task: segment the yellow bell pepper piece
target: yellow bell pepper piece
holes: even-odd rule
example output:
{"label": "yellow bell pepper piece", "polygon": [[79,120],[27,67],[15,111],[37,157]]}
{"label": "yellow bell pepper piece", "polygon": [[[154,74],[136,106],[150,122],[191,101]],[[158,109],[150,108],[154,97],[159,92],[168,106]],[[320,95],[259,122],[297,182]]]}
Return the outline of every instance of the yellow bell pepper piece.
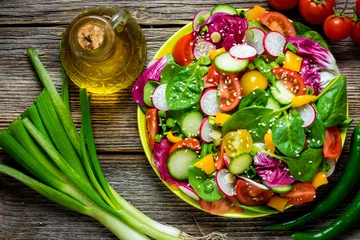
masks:
{"label": "yellow bell pepper piece", "polygon": [[316,96],[312,95],[302,95],[298,96],[294,96],[291,100],[292,104],[293,102],[293,107],[298,107],[309,103],[315,100],[316,98]]}
{"label": "yellow bell pepper piece", "polygon": [[267,206],[271,207],[281,212],[284,212],[286,206],[288,201],[289,201],[289,199],[278,197],[280,196],[274,196],[267,202]]}
{"label": "yellow bell pepper piece", "polygon": [[226,51],[225,48],[220,48],[218,49],[210,50],[208,53],[211,60],[214,60],[216,56]]}
{"label": "yellow bell pepper piece", "polygon": [[208,175],[212,173],[216,170],[215,162],[212,154],[209,154],[194,164],[194,166],[198,168],[203,170]]}
{"label": "yellow bell pepper piece", "polygon": [[283,67],[297,72],[300,72],[303,59],[303,58],[290,51],[287,51],[285,54],[284,62]]}
{"label": "yellow bell pepper piece", "polygon": [[328,183],[328,180],[326,175],[324,171],[321,171],[317,173],[314,177],[312,181],[312,185],[313,185],[315,189],[322,185],[324,185]]}
{"label": "yellow bell pepper piece", "polygon": [[173,143],[176,143],[182,140],[184,140],[180,137],[176,136],[173,135],[171,131],[169,131],[166,136],[169,141]]}
{"label": "yellow bell pepper piece", "polygon": [[231,115],[219,112],[217,112],[215,118],[215,124],[219,126],[223,126],[223,125],[226,121],[227,119],[231,117]]}
{"label": "yellow bell pepper piece", "polygon": [[266,10],[266,9],[258,5],[256,5],[252,8],[254,9],[251,9],[249,14],[247,18],[249,19],[247,20],[257,21],[255,22],[260,22],[261,17],[265,14]]}
{"label": "yellow bell pepper piece", "polygon": [[272,153],[276,152],[275,151],[275,144],[273,142],[272,138],[272,134],[271,132],[267,132],[264,137],[265,146],[268,151]]}

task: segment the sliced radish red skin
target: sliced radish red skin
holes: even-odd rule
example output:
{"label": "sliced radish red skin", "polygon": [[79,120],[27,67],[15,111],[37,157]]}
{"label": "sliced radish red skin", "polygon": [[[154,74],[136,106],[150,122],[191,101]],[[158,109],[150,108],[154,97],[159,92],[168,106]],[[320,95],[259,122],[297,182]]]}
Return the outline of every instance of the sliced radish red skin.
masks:
{"label": "sliced radish red skin", "polygon": [[257,54],[263,54],[265,50],[264,51],[263,40],[266,34],[261,28],[251,28],[252,32],[253,30],[254,36],[252,40],[250,40],[246,39],[246,43],[252,46],[257,50]]}
{"label": "sliced radish red skin", "polygon": [[197,201],[199,201],[199,197],[196,193],[192,187],[188,186],[179,186],[179,188],[184,194]]}
{"label": "sliced radish red skin", "polygon": [[282,54],[286,44],[286,40],[284,36],[280,33],[276,31],[269,31],[265,36],[263,40],[263,45],[265,50],[267,54],[274,58],[278,57],[281,53]]}
{"label": "sliced radish red skin", "polygon": [[205,90],[201,97],[200,102],[200,107],[203,113],[209,116],[214,116],[217,114],[215,113],[220,111],[220,107],[218,102],[217,101],[217,89],[215,88],[210,88],[206,90]]}
{"label": "sliced radish red skin", "polygon": [[269,188],[264,185],[252,180],[248,178],[246,178],[242,176],[238,176],[239,178],[256,186],[260,188],[265,190],[269,190]]}
{"label": "sliced radish red skin", "polygon": [[213,44],[209,42],[205,41],[200,41],[195,44],[194,51],[194,55],[196,59],[198,59],[202,56],[207,55],[205,56],[210,55],[207,53],[211,50],[215,50],[216,48],[217,47]]}
{"label": "sliced radish red skin", "polygon": [[202,122],[201,121],[200,130],[200,137],[203,142],[209,143],[213,141],[211,137],[210,138],[211,124],[210,126],[208,118],[204,118]]}
{"label": "sliced radish red skin", "polygon": [[238,45],[234,45],[234,46],[230,48],[229,52],[232,57],[236,59],[243,60],[250,60],[256,56],[257,55],[257,51],[255,47],[245,44],[242,44]]}
{"label": "sliced radish red skin", "polygon": [[165,93],[167,84],[160,84],[162,85],[157,86],[154,91],[152,95],[152,100],[154,107],[158,109],[158,110],[167,111],[170,109],[166,101]]}
{"label": "sliced radish red skin", "polygon": [[328,177],[332,175],[335,170],[336,166],[336,160],[334,159],[329,158],[325,158],[325,160],[330,167],[330,169],[329,170],[325,172],[325,175]]}
{"label": "sliced radish red skin", "polygon": [[308,127],[314,123],[316,118],[316,111],[314,107],[310,104],[306,104],[295,108],[297,112],[298,112],[300,116],[303,120],[304,121],[303,126],[304,128]]}
{"label": "sliced radish red skin", "polygon": [[[230,197],[236,195],[235,187],[236,185],[235,176],[233,176],[227,169],[223,169],[219,171],[218,171],[216,175],[216,182],[218,187],[223,194]],[[234,179],[232,183],[226,180],[227,174],[231,174]]]}
{"label": "sliced radish red skin", "polygon": [[196,29],[198,26],[198,19],[201,17],[207,17],[205,16],[210,15],[210,11],[208,10],[199,10],[194,16],[192,23],[193,29],[193,30],[197,30]]}

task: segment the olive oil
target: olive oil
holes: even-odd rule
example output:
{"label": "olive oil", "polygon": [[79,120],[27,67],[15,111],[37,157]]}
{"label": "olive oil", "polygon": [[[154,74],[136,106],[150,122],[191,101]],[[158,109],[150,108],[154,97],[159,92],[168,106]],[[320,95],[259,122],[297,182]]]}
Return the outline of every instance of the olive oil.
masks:
{"label": "olive oil", "polygon": [[62,63],[71,80],[77,85],[82,88],[86,88],[91,92],[104,94],[117,92],[133,83],[140,74],[146,60],[146,40],[139,25],[130,15],[128,11],[124,9],[119,11],[113,8],[98,8],[85,11],[74,20],[65,31],[63,38],[62,48],[60,53]]}

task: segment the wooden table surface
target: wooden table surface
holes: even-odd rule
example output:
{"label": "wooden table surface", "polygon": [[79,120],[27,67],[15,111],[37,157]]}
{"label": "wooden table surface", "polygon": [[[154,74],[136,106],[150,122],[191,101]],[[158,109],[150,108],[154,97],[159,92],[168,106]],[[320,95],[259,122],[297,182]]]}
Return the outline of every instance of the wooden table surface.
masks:
{"label": "wooden table surface", "polygon": [[[103,6],[126,7],[142,27],[147,39],[149,61],[162,44],[174,33],[191,20],[198,9],[210,9],[221,1],[167,0],[126,1],[98,0],[92,1],[70,0],[0,0],[0,129],[5,128],[29,106],[41,91],[42,87],[24,53],[29,46],[37,49],[59,91],[61,86],[58,43],[64,30],[74,17],[86,8]],[[159,180],[146,159],[140,141],[137,129],[136,104],[131,100],[130,87],[118,93],[104,97],[95,97],[91,105],[95,139],[103,171],[106,177],[118,192],[139,209],[154,219],[177,227],[190,234],[199,236],[216,231],[227,233],[229,239],[289,239],[290,232],[282,231],[267,232],[262,230],[262,226],[294,217],[311,208],[314,203],[292,208],[284,213],[268,217],[253,219],[228,219],[214,216],[196,209],[179,199]],[[0,175],[0,239],[116,239],[114,235],[93,219],[70,211],[48,200],[29,188],[8,177]],[[348,155],[350,136],[353,128],[360,120],[360,70],[360,47],[352,43],[350,38],[339,42],[329,42],[329,46],[337,61],[341,71],[347,78],[347,86],[349,102],[349,115],[355,120],[352,124],[335,174],[330,177],[328,185],[320,188],[316,199],[321,199],[337,180]],[[304,227],[304,230],[319,229],[338,217],[360,189],[359,184],[350,196],[337,210],[309,226]],[[71,110],[77,126],[80,122],[78,88],[71,83]],[[270,10],[266,0],[227,1],[237,8],[250,8],[256,3]],[[356,229],[346,234],[342,239],[360,239],[360,224]],[[12,159],[0,149],[0,162],[12,163]],[[294,20],[300,20],[299,13],[295,10],[283,13]],[[344,1],[337,0],[338,6],[344,6]],[[355,3],[351,0],[350,7]]]}

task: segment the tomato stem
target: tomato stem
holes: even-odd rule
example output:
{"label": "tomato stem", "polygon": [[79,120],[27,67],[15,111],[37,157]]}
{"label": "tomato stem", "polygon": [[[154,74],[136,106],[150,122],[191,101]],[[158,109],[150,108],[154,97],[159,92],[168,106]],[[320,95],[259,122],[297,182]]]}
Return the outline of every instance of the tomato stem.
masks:
{"label": "tomato stem", "polygon": [[335,7],[334,8],[335,15],[336,15],[343,18],[344,17],[344,13],[347,8],[348,2],[348,0],[346,0],[345,5],[341,12],[340,13],[340,14],[337,13]]}

